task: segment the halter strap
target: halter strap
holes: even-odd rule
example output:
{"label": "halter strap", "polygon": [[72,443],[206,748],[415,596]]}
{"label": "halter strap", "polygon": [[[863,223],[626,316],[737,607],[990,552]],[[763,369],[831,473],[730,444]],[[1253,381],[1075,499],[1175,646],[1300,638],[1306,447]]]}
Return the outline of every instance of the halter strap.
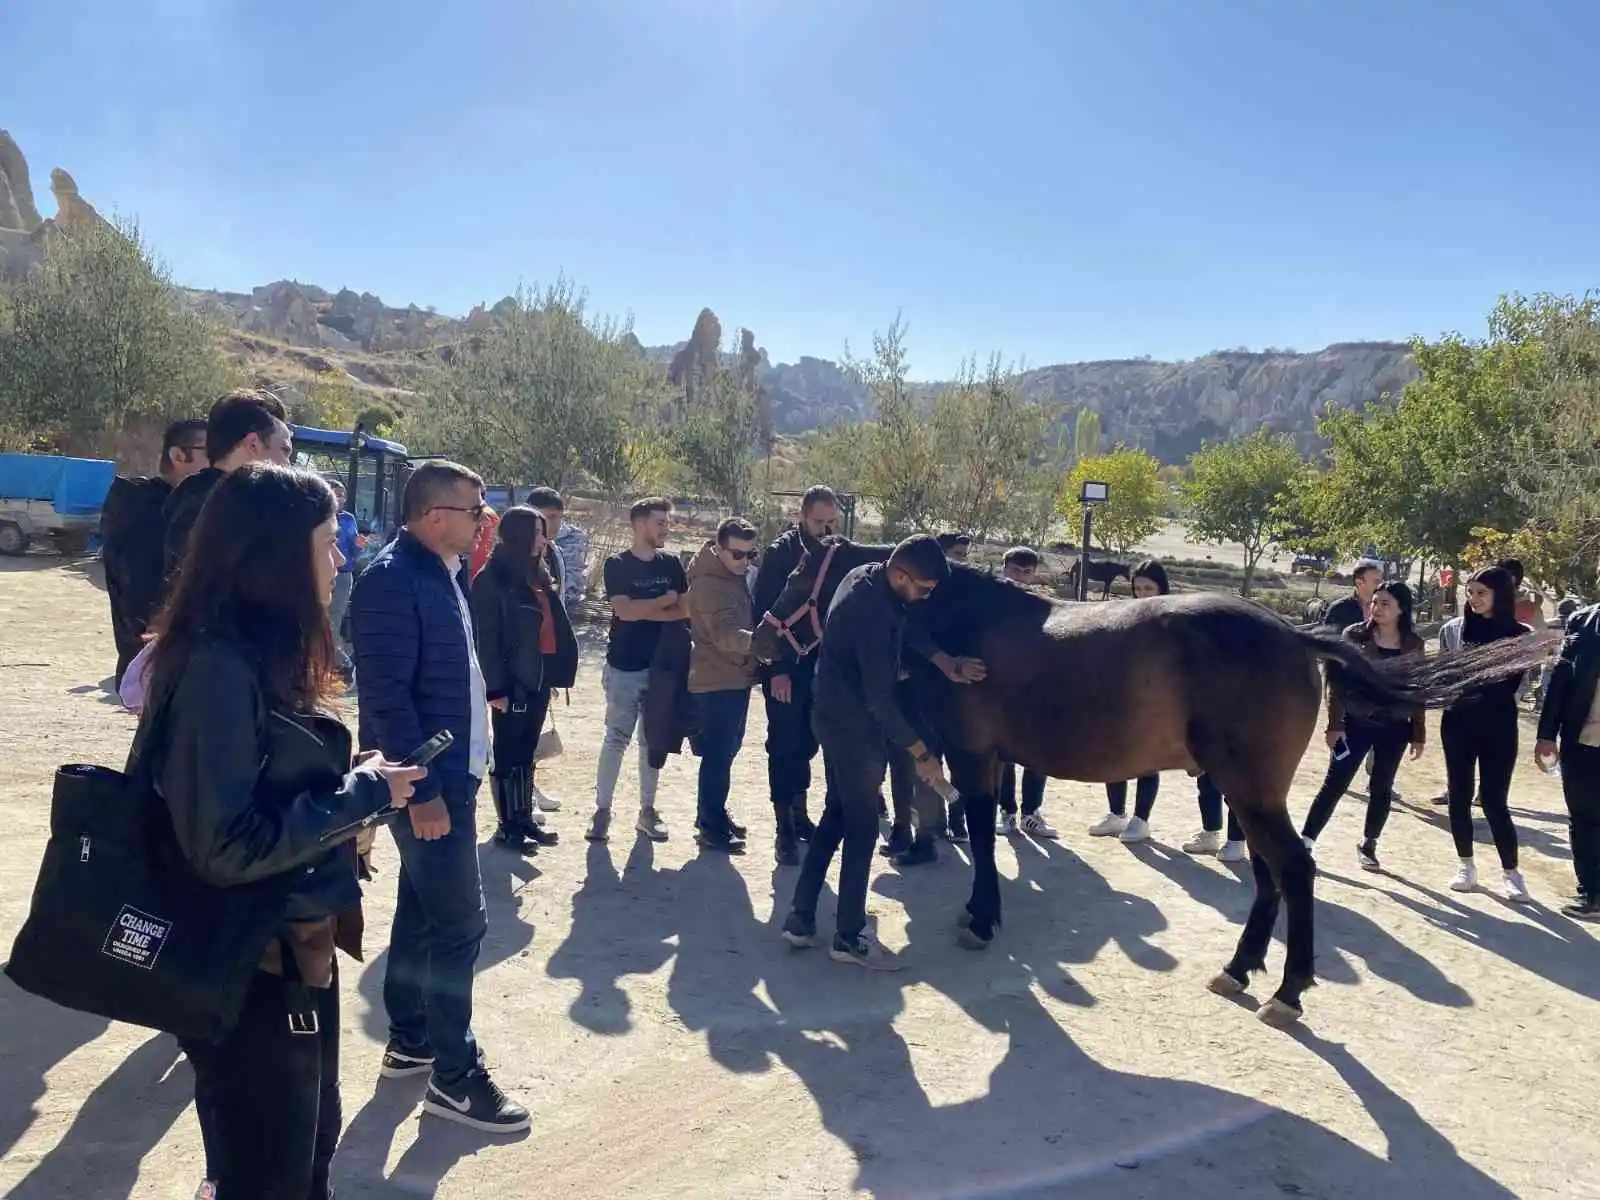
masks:
{"label": "halter strap", "polygon": [[[763,623],[773,626],[794,651],[798,659],[803,659],[820,645],[823,637],[823,620],[821,616],[818,601],[832,559],[838,547],[837,542],[828,546],[819,567],[810,593],[804,603],[786,618],[781,619],[774,616],[770,610],[763,615]],[[808,616],[811,620],[815,637],[814,641],[808,645],[801,645],[792,632],[792,628]]]}

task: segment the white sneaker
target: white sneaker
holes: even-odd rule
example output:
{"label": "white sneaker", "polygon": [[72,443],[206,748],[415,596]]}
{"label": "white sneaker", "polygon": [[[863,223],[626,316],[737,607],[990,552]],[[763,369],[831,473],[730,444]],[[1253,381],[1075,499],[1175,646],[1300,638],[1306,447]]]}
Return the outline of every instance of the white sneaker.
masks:
{"label": "white sneaker", "polygon": [[1521,872],[1514,869],[1505,871],[1504,880],[1504,892],[1507,899],[1513,902],[1523,903],[1531,901],[1531,896]]}
{"label": "white sneaker", "polygon": [[1129,820],[1126,816],[1112,813],[1108,813],[1100,821],[1090,827],[1088,831],[1091,836],[1100,837],[1120,836],[1128,826]]}
{"label": "white sneaker", "polygon": [[1225,842],[1217,854],[1218,861],[1229,863],[1237,863],[1246,861],[1248,857],[1247,843],[1242,840]]}
{"label": "white sneaker", "polygon": [[1216,855],[1223,845],[1222,835],[1220,831],[1214,831],[1202,830],[1192,839],[1182,845],[1183,852],[1193,855]]}
{"label": "white sneaker", "polygon": [[553,813],[561,811],[562,805],[560,800],[553,798],[543,792],[535,783],[532,787],[532,797],[535,807],[545,813]]}
{"label": "white sneaker", "polygon": [[1059,838],[1058,832],[1045,821],[1039,813],[1033,813],[1022,816],[1020,826],[1022,832],[1032,837],[1050,840]]}
{"label": "white sneaker", "polygon": [[1017,835],[1020,831],[1018,817],[1014,814],[1002,813],[997,823],[997,832],[1002,835],[1007,836]]}
{"label": "white sneaker", "polygon": [[641,808],[636,825],[636,830],[653,841],[662,842],[667,841],[669,836],[667,827],[657,813],[654,807]]}
{"label": "white sneaker", "polygon": [[1456,876],[1449,882],[1449,889],[1458,892],[1470,892],[1476,890],[1478,886],[1478,879],[1475,864],[1469,860],[1462,862]]}
{"label": "white sneaker", "polygon": [[1150,839],[1150,829],[1147,821],[1137,817],[1132,817],[1128,822],[1126,827],[1120,835],[1120,840],[1124,843],[1140,843]]}

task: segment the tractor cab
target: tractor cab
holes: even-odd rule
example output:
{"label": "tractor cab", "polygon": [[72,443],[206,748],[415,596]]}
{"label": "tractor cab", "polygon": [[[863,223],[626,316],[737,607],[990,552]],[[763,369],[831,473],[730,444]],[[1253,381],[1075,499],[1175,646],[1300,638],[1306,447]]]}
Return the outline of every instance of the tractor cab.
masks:
{"label": "tractor cab", "polygon": [[356,518],[359,532],[373,552],[387,541],[400,522],[400,505],[408,456],[404,445],[369,434],[359,425],[352,431],[330,431],[301,426],[291,426],[294,440],[293,465],[314,471],[328,478],[339,478],[347,489],[347,508]]}

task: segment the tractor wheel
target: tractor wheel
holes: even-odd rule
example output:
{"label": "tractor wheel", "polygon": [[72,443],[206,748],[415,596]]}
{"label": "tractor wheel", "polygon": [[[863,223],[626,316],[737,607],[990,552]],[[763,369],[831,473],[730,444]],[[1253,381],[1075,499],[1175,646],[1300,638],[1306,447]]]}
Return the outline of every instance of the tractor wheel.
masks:
{"label": "tractor wheel", "polygon": [[9,521],[0,521],[0,554],[11,556],[19,556],[28,552],[29,538],[17,523]]}

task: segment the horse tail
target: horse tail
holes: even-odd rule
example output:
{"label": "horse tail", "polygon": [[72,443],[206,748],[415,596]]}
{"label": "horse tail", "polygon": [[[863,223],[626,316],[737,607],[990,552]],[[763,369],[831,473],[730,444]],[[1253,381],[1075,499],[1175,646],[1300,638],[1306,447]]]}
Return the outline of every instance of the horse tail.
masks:
{"label": "horse tail", "polygon": [[1376,660],[1367,657],[1357,645],[1332,633],[1295,630],[1296,637],[1318,659],[1325,662],[1330,683],[1341,690],[1350,711],[1379,718],[1400,717],[1419,708],[1443,708],[1496,681],[1523,674],[1546,661],[1550,647],[1536,637],[1509,638],[1430,658],[1404,657]]}

